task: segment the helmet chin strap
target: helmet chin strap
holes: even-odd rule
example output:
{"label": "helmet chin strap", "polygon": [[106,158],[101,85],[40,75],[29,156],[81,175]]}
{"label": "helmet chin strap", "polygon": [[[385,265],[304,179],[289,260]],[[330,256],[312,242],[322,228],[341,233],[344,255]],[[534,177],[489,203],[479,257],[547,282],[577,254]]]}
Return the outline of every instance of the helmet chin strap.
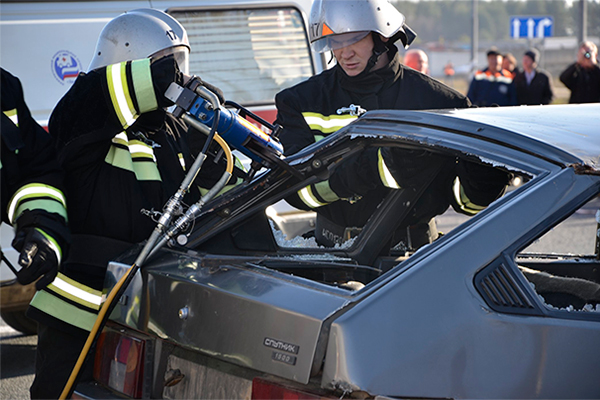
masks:
{"label": "helmet chin strap", "polygon": [[381,55],[385,53],[389,50],[385,43],[383,42],[378,34],[374,32],[371,32],[372,37],[374,45],[371,56],[369,59],[365,68],[357,77],[363,76],[369,74],[378,61]]}
{"label": "helmet chin strap", "polygon": [[367,71],[371,71],[378,61],[381,55],[385,53],[389,50],[385,43],[381,39],[380,35],[373,32],[371,33],[373,40],[374,45],[373,49],[373,53],[369,60],[365,69]]}

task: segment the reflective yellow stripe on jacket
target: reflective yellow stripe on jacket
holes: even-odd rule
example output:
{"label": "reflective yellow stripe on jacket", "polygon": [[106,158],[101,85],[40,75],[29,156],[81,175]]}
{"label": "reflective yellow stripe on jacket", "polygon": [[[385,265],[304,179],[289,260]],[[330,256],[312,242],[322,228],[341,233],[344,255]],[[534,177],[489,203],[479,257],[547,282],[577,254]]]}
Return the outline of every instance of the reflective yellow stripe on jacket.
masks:
{"label": "reflective yellow stripe on jacket", "polygon": [[329,185],[329,181],[322,181],[315,184],[310,185],[301,189],[297,193],[300,198],[308,207],[313,208],[317,208],[326,205],[335,201],[339,200],[339,196],[331,189]]}
{"label": "reflective yellow stripe on jacket", "polygon": [[[116,114],[123,128],[126,129],[131,126],[142,113],[154,110],[158,107],[153,87],[150,66],[150,59],[143,59],[141,60],[131,61],[110,65],[106,67],[106,77],[111,100]],[[133,83],[132,88],[128,83],[128,75]],[[136,110],[134,103],[134,97],[140,110]]]}
{"label": "reflective yellow stripe on jacket", "polygon": [[2,112],[18,127],[19,125],[18,118],[17,109],[11,109],[13,110],[8,110]]}
{"label": "reflective yellow stripe on jacket", "polygon": [[30,304],[30,306],[72,325],[85,330],[90,331],[96,319],[98,311],[103,301],[102,292],[91,288],[77,282],[61,273],[59,273],[52,283],[43,290],[37,292]]}
{"label": "reflective yellow stripe on jacket", "polygon": [[66,205],[65,195],[58,189],[52,186],[39,183],[30,183],[17,190],[9,202],[7,209],[8,217],[12,225],[16,221],[21,214],[26,210],[32,210],[39,209],[44,210],[50,213],[57,213],[67,220]]}
{"label": "reflective yellow stripe on jacket", "polygon": [[343,115],[330,115],[326,116],[315,112],[303,112],[302,114],[306,122],[312,130],[316,130],[325,134],[329,134],[334,132],[349,124],[359,117],[345,114]]}
{"label": "reflective yellow stripe on jacket", "polygon": [[380,178],[382,182],[386,187],[394,189],[400,189],[400,185],[396,181],[388,168],[386,164],[380,148],[378,150],[378,169]]}
{"label": "reflective yellow stripe on jacket", "polygon": [[118,168],[134,172],[138,181],[161,181],[161,177],[156,162],[156,158],[152,146],[138,140],[129,140],[125,132],[121,132],[112,139],[112,144],[104,161]]}
{"label": "reflective yellow stripe on jacket", "polygon": [[453,191],[455,199],[462,210],[471,215],[474,215],[486,208],[485,206],[481,206],[476,204],[472,202],[466,194],[463,187],[460,182],[460,180],[457,176],[453,184]]}

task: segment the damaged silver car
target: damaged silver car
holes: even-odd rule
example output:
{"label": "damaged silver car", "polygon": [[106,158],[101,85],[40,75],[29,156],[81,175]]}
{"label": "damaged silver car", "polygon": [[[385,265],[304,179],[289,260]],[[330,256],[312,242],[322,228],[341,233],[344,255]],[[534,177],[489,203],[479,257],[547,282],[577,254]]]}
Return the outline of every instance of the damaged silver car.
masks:
{"label": "damaged silver car", "polygon": [[[600,104],[429,111],[371,111],[346,127],[271,168],[265,168],[243,184],[209,202],[185,234],[151,256],[120,299],[96,345],[93,382],[79,382],[74,395],[85,398],[317,399],[322,398],[392,399],[411,398],[598,398],[600,391],[600,254],[597,235],[600,186]],[[332,174],[358,151],[373,147],[402,147],[467,159],[509,173],[514,179],[505,194],[475,216],[466,217],[449,210],[436,218],[443,236],[415,251],[388,240],[404,218],[398,207],[414,200],[404,189],[387,194],[359,234],[338,247],[320,247],[306,233],[315,215],[304,214],[306,224],[294,223],[291,231],[274,207],[305,186]],[[140,249],[136,247],[109,266],[108,286],[119,279],[131,265]]]}

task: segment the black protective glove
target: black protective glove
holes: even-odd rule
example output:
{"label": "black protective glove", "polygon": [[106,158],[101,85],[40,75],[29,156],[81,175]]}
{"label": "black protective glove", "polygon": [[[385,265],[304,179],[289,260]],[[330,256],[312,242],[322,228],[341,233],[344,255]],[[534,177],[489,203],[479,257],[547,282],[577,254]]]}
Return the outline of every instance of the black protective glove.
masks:
{"label": "black protective glove", "polygon": [[184,76],[180,71],[177,63],[173,55],[164,57],[151,61],[151,71],[153,84],[159,108],[166,108],[172,106],[173,102],[165,97],[164,94],[170,85],[170,84],[174,82],[180,85],[183,85]]}
{"label": "black protective glove", "polygon": [[[151,69],[153,84],[157,98],[158,105],[162,108],[170,107],[174,103],[165,97],[164,94],[172,82],[174,82],[181,86],[190,83],[185,80],[190,77],[183,74],[180,70],[173,55],[161,58],[152,61],[151,65]],[[224,95],[221,89],[209,83],[204,81],[200,78],[195,76],[194,79],[200,81],[201,85],[205,87],[217,96],[221,104],[225,103]]]}
{"label": "black protective glove", "polygon": [[54,280],[57,274],[60,261],[60,250],[54,239],[45,232],[38,228],[33,228],[29,227],[18,231],[13,240],[12,245],[16,250],[20,252],[18,263],[21,269],[17,274],[17,278],[18,282],[24,285],[28,284],[41,277],[36,283],[36,289],[41,290]]}
{"label": "black protective glove", "polygon": [[395,180],[401,188],[416,188],[431,181],[433,175],[438,173],[442,164],[449,160],[444,157],[436,155],[424,150],[412,150],[395,147],[384,147],[381,150],[385,163]]}
{"label": "black protective glove", "polygon": [[487,206],[492,202],[503,195],[507,186],[512,178],[512,174],[490,165],[459,159],[457,166],[457,173],[461,184],[468,198],[474,203],[480,206]]}

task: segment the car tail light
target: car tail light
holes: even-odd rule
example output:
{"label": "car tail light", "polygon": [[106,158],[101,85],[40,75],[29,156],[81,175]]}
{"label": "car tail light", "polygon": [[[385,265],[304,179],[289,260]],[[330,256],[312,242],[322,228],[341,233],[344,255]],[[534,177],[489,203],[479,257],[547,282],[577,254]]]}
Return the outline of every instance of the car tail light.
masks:
{"label": "car tail light", "polygon": [[145,359],[146,341],[123,330],[118,330],[108,327],[102,332],[97,343],[93,375],[95,380],[112,389],[133,398],[142,398],[144,383],[144,365]]}
{"label": "car tail light", "polygon": [[316,394],[278,384],[259,378],[254,378],[252,384],[252,400],[284,399],[287,400],[307,400],[330,399],[336,399],[339,397],[331,397],[324,395]]}

